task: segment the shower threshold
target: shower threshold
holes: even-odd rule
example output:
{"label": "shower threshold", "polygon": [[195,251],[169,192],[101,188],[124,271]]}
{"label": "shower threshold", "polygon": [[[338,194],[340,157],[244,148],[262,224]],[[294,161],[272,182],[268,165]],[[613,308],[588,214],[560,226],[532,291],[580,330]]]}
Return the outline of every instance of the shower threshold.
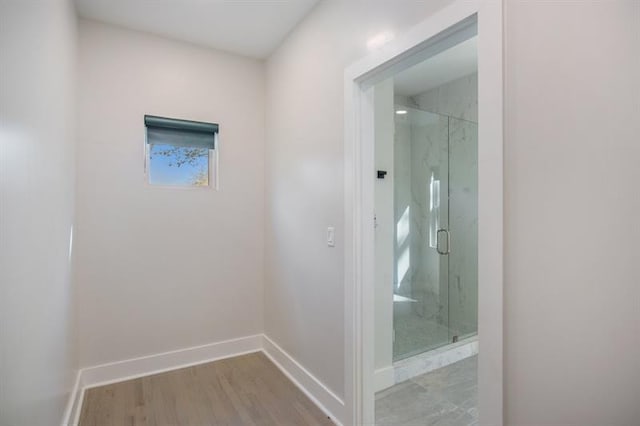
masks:
{"label": "shower threshold", "polygon": [[376,392],[423,374],[446,366],[478,354],[478,336],[474,335],[466,338],[461,339],[454,343],[449,344],[395,362],[390,366],[375,371],[375,384]]}

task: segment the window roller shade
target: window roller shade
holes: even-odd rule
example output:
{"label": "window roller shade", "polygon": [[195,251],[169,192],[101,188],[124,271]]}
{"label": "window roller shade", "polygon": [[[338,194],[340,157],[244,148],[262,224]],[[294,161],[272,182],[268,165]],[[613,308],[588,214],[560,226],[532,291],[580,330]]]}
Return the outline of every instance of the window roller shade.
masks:
{"label": "window roller shade", "polygon": [[206,148],[211,149],[215,149],[215,135],[218,131],[218,125],[213,123],[198,122],[145,115],[144,120],[147,131],[147,143],[152,144],[164,144],[176,146]]}

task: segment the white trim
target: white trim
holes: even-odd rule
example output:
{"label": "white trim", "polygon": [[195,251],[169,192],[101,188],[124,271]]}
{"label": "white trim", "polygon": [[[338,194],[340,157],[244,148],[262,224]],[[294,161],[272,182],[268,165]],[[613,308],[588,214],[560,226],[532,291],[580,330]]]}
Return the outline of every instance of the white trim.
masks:
{"label": "white trim", "polygon": [[316,377],[267,336],[263,334],[263,351],[268,358],[308,397],[335,423],[340,426],[343,424],[345,404],[343,400],[334,393]]}
{"label": "white trim", "polygon": [[77,424],[77,420],[76,418],[79,414],[80,409],[79,408],[82,402],[82,398],[83,392],[80,386],[81,380],[81,370],[77,370],[75,378],[74,385],[70,393],[67,405],[62,419],[61,426],[68,426]]}
{"label": "white trim", "polygon": [[77,426],[79,421],[85,390],[90,388],[128,380],[228,358],[261,351],[308,397],[339,426],[343,423],[345,408],[344,401],[334,393],[290,355],[268,337],[262,334],[249,336],[193,347],[80,369],[77,373],[75,383],[69,398],[61,426]]}
{"label": "white trim", "polygon": [[261,335],[250,336],[193,347],[142,357],[85,368],[82,372],[82,384],[85,389],[164,372],[249,353],[261,351]]}
{"label": "white trim", "polygon": [[479,415],[482,424],[502,425],[503,421],[503,298],[503,33],[502,0],[459,0],[429,17],[396,39],[347,68],[344,75],[345,81],[345,271],[345,400],[350,424],[372,424],[374,419],[373,300],[374,243],[373,238],[373,171],[372,104],[370,84],[403,66],[434,52],[434,45],[445,37],[461,33],[475,16],[478,32],[479,116],[479,221],[482,225],[479,229],[479,334],[482,347],[479,357]]}
{"label": "white trim", "polygon": [[395,377],[395,370],[394,366],[388,366],[375,370],[374,375],[374,388],[376,392],[386,389],[396,384]]}

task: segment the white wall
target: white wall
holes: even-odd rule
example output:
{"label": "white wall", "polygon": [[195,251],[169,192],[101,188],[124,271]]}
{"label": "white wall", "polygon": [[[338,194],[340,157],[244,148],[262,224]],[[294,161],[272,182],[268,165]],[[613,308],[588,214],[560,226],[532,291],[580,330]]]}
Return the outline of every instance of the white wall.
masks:
{"label": "white wall", "polygon": [[[265,332],[335,393],[344,397],[344,355],[343,218],[344,214],[343,133],[343,69],[354,60],[365,55],[367,40],[384,31],[399,32],[420,21],[447,2],[443,1],[418,2],[412,1],[351,1],[327,0],[320,3],[267,62],[267,113],[265,269]],[[336,248],[326,246],[326,228],[329,224],[336,226]]]}
{"label": "white wall", "polygon": [[61,0],[43,2],[2,0],[0,6],[0,423],[7,426],[48,426],[60,423],[76,369],[73,308],[74,298],[71,269],[70,237],[74,214],[74,151],[75,147],[74,102],[76,39],[75,13],[69,1]]}
{"label": "white wall", "polygon": [[[263,280],[264,70],[261,62],[85,20],[80,24],[79,75],[78,222],[79,353],[81,366],[87,366],[255,334],[262,331],[262,296]],[[204,189],[169,189],[146,186],[143,173],[144,113],[220,123],[219,191]]]}
{"label": "white wall", "polygon": [[598,2],[507,2],[505,185],[505,301],[506,421],[512,425],[635,425],[640,421],[640,225],[640,165],[640,2],[634,0]]}
{"label": "white wall", "polygon": [[[640,386],[640,293],[639,228],[636,222],[640,215],[639,120],[639,2],[622,0],[605,2],[508,2],[506,17],[506,98],[505,197],[505,292],[506,422],[511,425],[604,424],[627,425],[638,423]],[[384,30],[399,32],[424,18],[442,3],[392,2],[344,2],[328,0],[320,3],[267,63],[267,186],[265,331],[338,394],[343,392],[343,253],[341,242],[343,207],[343,67],[366,52],[366,40]],[[337,225],[338,247],[329,250],[323,241],[327,224]]]}

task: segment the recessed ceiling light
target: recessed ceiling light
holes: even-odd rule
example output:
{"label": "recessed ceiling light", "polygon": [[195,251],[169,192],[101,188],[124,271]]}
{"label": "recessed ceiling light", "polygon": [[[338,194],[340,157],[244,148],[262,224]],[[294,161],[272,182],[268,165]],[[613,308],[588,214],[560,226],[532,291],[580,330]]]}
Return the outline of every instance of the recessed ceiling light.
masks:
{"label": "recessed ceiling light", "polygon": [[380,48],[394,38],[394,34],[389,31],[385,31],[373,37],[367,41],[367,45],[368,49],[372,51]]}
{"label": "recessed ceiling light", "polygon": [[401,110],[396,110],[396,114],[401,115],[407,114],[407,110],[399,109]]}

